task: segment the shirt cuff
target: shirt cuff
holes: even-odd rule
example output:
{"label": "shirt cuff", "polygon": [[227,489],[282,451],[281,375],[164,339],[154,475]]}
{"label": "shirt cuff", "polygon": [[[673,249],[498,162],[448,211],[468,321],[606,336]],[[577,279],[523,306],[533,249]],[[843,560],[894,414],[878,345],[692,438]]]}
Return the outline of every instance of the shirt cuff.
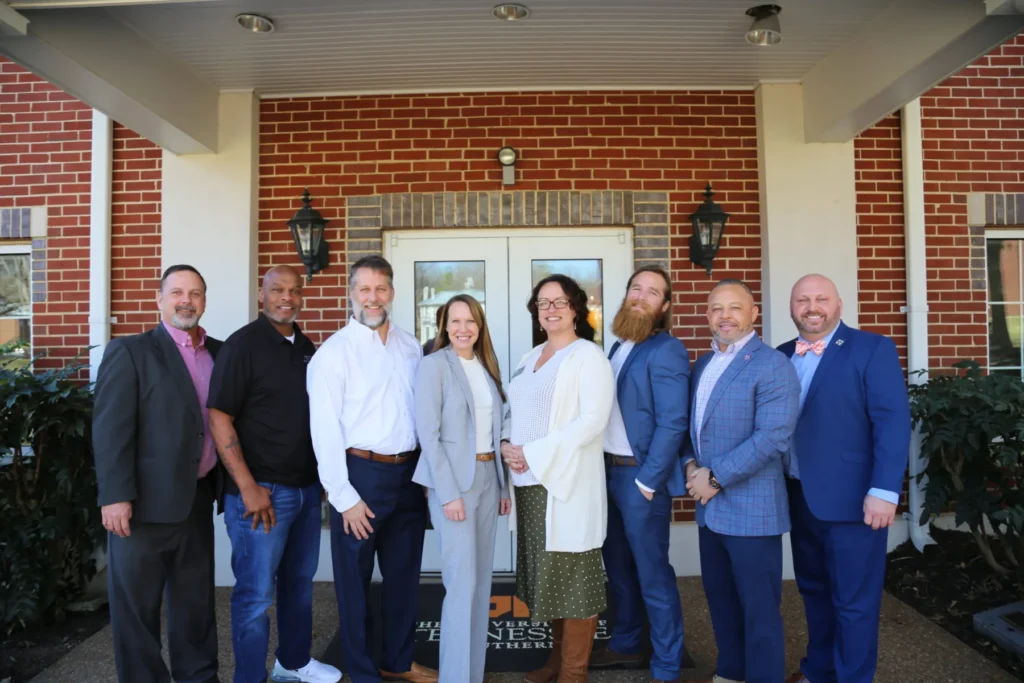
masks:
{"label": "shirt cuff", "polygon": [[650,488],[646,486],[637,479],[635,479],[635,482],[639,488],[648,493],[654,494],[655,490]]}
{"label": "shirt cuff", "polygon": [[898,505],[899,501],[899,494],[894,492],[889,491],[876,488],[872,488],[868,491],[868,495],[893,504]]}
{"label": "shirt cuff", "polygon": [[361,498],[359,494],[351,484],[346,482],[343,486],[336,490],[328,490],[328,501],[339,513],[343,513],[360,502]]}

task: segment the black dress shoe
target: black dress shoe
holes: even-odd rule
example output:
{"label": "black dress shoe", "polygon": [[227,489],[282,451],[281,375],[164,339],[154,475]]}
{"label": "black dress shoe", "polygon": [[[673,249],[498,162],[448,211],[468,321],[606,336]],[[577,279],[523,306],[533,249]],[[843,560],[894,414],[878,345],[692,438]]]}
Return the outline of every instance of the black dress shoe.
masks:
{"label": "black dress shoe", "polygon": [[589,661],[589,667],[597,669],[609,668],[638,669],[644,668],[645,664],[645,658],[643,654],[635,654],[619,653],[608,648],[604,648],[594,652]]}

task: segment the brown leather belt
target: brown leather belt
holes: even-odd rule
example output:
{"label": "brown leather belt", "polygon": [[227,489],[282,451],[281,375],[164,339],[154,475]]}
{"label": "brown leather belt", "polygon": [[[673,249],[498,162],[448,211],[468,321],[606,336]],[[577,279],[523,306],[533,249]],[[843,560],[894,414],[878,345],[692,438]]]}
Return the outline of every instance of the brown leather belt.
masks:
{"label": "brown leather belt", "polygon": [[416,456],[417,451],[410,451],[394,455],[385,455],[361,449],[353,448],[348,448],[345,452],[349,455],[377,462],[389,464],[404,464]]}
{"label": "brown leather belt", "polygon": [[635,457],[612,455],[614,454],[605,453],[606,463],[616,466],[638,467],[638,465]]}
{"label": "brown leather belt", "polygon": [[489,462],[495,460],[495,454],[493,451],[486,453],[480,453],[476,455],[476,460],[482,462]]}

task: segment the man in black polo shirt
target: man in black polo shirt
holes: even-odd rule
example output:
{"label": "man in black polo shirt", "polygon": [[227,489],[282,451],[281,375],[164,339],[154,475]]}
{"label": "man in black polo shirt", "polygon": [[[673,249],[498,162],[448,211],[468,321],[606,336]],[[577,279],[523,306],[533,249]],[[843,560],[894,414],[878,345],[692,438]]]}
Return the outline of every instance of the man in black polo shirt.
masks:
{"label": "man in black polo shirt", "polygon": [[263,309],[259,318],[231,335],[221,349],[212,377],[209,397],[210,425],[221,460],[230,474],[224,506],[226,527],[232,544],[232,567],[236,580],[231,599],[232,637],[235,662],[235,683],[262,683],[267,680],[266,664],[269,635],[268,609],[273,605],[276,587],[279,645],[271,678],[278,682],[337,683],[342,672],[311,657],[313,577],[318,565],[321,529],[321,489],[309,428],[309,412],[305,369],[316,349],[294,322],[302,307],[302,278],[294,268],[279,265],[266,274],[258,297]]}

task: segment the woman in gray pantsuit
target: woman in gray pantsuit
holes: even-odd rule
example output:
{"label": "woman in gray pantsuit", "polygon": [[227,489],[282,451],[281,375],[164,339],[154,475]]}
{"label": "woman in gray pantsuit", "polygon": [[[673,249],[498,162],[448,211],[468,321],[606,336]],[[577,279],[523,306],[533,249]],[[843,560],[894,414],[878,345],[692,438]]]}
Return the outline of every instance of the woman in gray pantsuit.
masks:
{"label": "woman in gray pantsuit", "polygon": [[420,362],[415,384],[416,427],[422,453],[412,480],[428,488],[428,503],[433,526],[439,535],[443,560],[442,575],[446,593],[442,609],[439,676],[440,681],[475,683],[483,682],[489,618],[491,581],[497,516],[508,514],[511,504],[505,473],[499,453],[505,395],[501,387],[499,368],[480,304],[470,295],[457,295],[448,301],[433,351]]}

